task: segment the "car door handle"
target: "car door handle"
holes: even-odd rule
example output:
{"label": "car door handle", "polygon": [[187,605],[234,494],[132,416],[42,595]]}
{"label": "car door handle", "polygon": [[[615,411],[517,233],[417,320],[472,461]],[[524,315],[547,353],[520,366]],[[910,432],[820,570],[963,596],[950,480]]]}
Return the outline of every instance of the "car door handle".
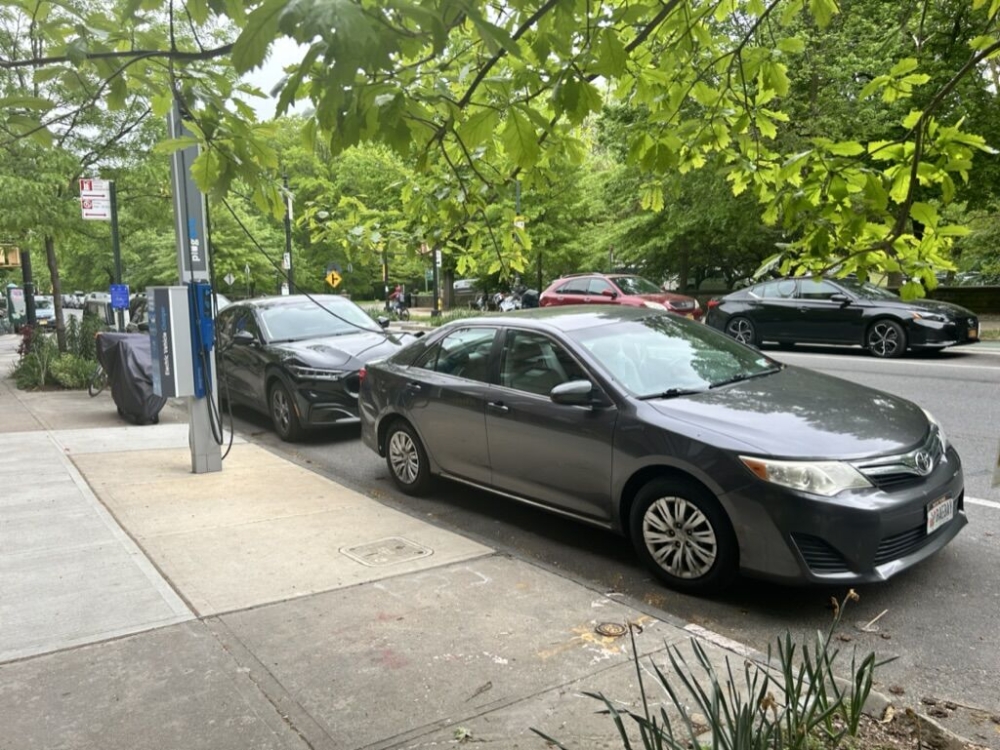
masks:
{"label": "car door handle", "polygon": [[487,402],[487,406],[501,412],[508,412],[510,408],[501,401],[496,401],[494,402]]}
{"label": "car door handle", "polygon": [[409,391],[419,392],[423,390],[423,385],[416,381],[409,381],[406,386]]}

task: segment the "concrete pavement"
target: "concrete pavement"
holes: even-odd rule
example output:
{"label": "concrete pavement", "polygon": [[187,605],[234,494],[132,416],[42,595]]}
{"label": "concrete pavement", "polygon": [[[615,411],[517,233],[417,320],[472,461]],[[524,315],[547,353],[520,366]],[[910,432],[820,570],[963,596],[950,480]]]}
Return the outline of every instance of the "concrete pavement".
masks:
{"label": "concrete pavement", "polygon": [[[598,592],[381,504],[237,438],[221,474],[191,475],[182,407],[167,405],[157,426],[133,427],[121,422],[107,393],[91,400],[84,392],[21,392],[0,377],[0,750],[50,748],[227,750],[262,749],[440,747],[464,738],[499,748],[546,748],[529,728],[536,727],[574,748],[618,747],[614,725],[582,691],[604,691],[623,709],[639,709],[639,692],[627,638],[598,635],[598,623],[639,623],[636,648],[665,666],[665,648],[697,636],[717,668],[731,658],[737,671],[748,652],[685,623],[663,621],[609,592]],[[14,361],[15,337],[0,335],[0,374]],[[652,690],[653,707],[667,706],[667,696]]]}

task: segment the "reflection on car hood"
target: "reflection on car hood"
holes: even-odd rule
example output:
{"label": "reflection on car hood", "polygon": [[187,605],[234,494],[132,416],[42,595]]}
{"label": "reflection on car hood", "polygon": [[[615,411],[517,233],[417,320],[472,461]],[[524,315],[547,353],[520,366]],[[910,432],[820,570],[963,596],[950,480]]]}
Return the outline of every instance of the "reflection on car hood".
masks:
{"label": "reflection on car hood", "polygon": [[847,459],[902,452],[911,449],[927,436],[928,422],[921,409],[907,400],[837,378],[801,368],[788,367],[781,372],[695,395],[648,403],[663,414],[734,438],[755,448],[760,454],[784,457]]}
{"label": "reflection on car hood", "polygon": [[967,309],[959,305],[948,302],[936,300],[926,300],[921,300],[901,301],[901,305],[912,309],[923,310],[944,314],[953,317],[976,317],[974,313]]}
{"label": "reflection on car hood", "polygon": [[353,369],[373,359],[390,355],[403,346],[395,337],[376,332],[360,332],[353,334],[307,339],[300,341],[271,344],[270,346],[281,354],[283,359],[296,359],[309,366]]}
{"label": "reflection on car hood", "polygon": [[649,294],[635,295],[641,299],[664,304],[671,303],[675,305],[683,305],[686,303],[693,306],[694,299],[683,295],[668,293],[658,293],[656,294]]}

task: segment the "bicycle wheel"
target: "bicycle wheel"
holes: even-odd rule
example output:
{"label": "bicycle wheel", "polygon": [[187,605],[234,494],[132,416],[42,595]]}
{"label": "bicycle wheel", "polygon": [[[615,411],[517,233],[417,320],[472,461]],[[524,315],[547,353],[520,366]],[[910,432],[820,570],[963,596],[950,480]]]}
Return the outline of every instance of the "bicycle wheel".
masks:
{"label": "bicycle wheel", "polygon": [[98,364],[88,383],[88,393],[90,397],[95,397],[103,391],[107,385],[107,376],[102,366]]}

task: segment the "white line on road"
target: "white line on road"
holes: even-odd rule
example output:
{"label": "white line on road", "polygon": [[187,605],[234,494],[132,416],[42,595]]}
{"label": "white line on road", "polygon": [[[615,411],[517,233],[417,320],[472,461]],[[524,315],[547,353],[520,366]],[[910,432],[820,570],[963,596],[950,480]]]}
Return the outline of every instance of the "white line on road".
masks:
{"label": "white line on road", "polygon": [[963,500],[967,503],[988,507],[1000,510],[1000,502],[976,498],[967,497]]}
{"label": "white line on road", "polygon": [[[839,355],[828,355],[793,352],[784,352],[772,356],[779,360],[783,356],[799,356],[804,357],[808,360],[823,359],[830,359],[842,362],[857,362],[862,361],[873,362],[879,362],[889,364],[900,364],[911,367],[918,363],[908,360],[888,360],[884,359],[874,360],[859,360],[854,357]],[[984,369],[994,371],[998,370],[997,366],[977,365],[971,365],[955,363],[946,363],[920,362],[919,367],[956,367],[966,369]]]}

